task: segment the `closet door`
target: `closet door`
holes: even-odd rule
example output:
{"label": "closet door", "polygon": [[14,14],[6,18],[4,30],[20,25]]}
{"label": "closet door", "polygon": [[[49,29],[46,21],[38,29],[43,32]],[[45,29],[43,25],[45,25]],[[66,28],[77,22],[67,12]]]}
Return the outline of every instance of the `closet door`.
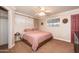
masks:
{"label": "closet door", "polygon": [[0,22],[1,25],[0,26],[1,40],[0,39],[1,42],[1,46],[3,44],[7,44],[8,42],[8,27],[7,23],[8,23],[6,19],[1,19]]}
{"label": "closet door", "polygon": [[0,45],[8,44],[8,15],[6,11],[0,10]]}

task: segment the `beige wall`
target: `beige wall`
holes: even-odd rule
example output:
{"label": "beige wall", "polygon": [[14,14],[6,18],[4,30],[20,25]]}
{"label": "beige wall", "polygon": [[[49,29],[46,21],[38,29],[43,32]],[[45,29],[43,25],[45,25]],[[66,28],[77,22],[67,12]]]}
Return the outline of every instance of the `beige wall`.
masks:
{"label": "beige wall", "polygon": [[[79,14],[79,9],[75,9],[75,10],[68,11],[56,14],[51,16],[52,17],[46,18],[44,16],[44,19],[42,19],[41,18],[40,23],[43,22],[44,24],[42,27],[40,24],[40,30],[51,32],[54,37],[54,38],[65,41],[70,42],[71,40],[71,15],[74,14]],[[48,27],[47,24],[47,20],[54,18],[57,18],[55,17],[60,18],[60,26],[58,27]],[[63,20],[64,18],[68,18],[68,23],[67,24],[63,24],[62,22],[62,18]]]}
{"label": "beige wall", "polygon": [[34,19],[34,27],[38,29],[39,29],[39,19]]}

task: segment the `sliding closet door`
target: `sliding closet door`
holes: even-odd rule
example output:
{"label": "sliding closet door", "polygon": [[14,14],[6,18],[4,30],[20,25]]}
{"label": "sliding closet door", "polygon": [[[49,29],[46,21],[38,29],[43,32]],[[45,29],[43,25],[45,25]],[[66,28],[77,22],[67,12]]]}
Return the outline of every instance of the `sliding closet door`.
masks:
{"label": "sliding closet door", "polygon": [[0,45],[8,44],[8,12],[4,10],[1,9],[0,12]]}

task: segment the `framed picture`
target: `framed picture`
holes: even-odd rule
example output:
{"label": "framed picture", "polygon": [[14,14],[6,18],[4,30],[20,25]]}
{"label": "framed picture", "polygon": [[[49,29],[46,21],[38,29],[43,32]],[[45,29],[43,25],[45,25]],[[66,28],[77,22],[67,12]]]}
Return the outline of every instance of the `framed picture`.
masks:
{"label": "framed picture", "polygon": [[41,25],[43,25],[43,22],[41,22]]}
{"label": "framed picture", "polygon": [[67,18],[64,18],[62,22],[65,24],[69,21],[68,20]]}

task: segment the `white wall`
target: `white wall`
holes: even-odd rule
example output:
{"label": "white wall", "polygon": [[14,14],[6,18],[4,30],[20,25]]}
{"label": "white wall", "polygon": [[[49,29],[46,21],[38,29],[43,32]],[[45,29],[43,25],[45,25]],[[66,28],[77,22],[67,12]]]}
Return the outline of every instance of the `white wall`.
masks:
{"label": "white wall", "polygon": [[34,19],[24,16],[19,14],[15,14],[15,18],[14,29],[14,33],[18,32],[23,33],[24,29],[27,28],[34,28]]}
{"label": "white wall", "polygon": [[[43,22],[44,24],[42,27],[40,24],[40,30],[51,32],[54,37],[54,38],[65,41],[70,42],[71,42],[71,15],[75,14],[79,14],[79,9],[75,9],[75,10],[68,11],[56,14],[51,16],[52,17],[42,19],[41,18],[40,23]],[[54,18],[57,18],[55,17],[60,18],[60,26],[58,27],[48,27],[47,24],[47,20]],[[68,23],[67,24],[63,24],[62,22],[62,18],[63,20],[64,18],[68,18]]]}

